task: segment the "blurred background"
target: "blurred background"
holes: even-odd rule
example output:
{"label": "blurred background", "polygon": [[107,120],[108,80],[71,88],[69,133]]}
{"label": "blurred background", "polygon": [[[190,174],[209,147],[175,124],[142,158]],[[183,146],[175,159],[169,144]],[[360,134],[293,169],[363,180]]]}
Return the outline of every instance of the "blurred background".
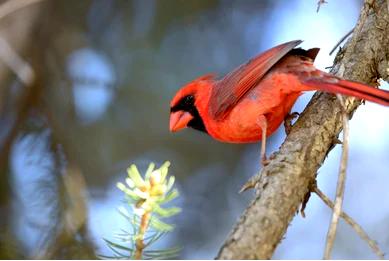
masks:
{"label": "blurred background", "polygon": [[[264,50],[283,42],[302,38],[304,48],[321,47],[316,64],[321,69],[332,65],[333,58],[328,53],[339,39],[355,26],[363,0],[328,1],[317,14],[317,0],[247,0],[243,1],[221,0],[139,0],[135,1],[93,0],[42,1],[12,0],[13,4],[21,2],[36,2],[0,18],[0,258],[47,258],[70,259],[96,258],[99,254],[112,255],[102,238],[114,239],[115,232],[129,225],[116,210],[123,202],[123,194],[116,187],[116,182],[125,180],[127,167],[134,162],[143,172],[150,161],[160,164],[167,160],[172,162],[170,174],[175,175],[181,196],[176,202],[184,211],[171,221],[176,225],[175,231],[161,241],[161,246],[181,245],[180,259],[213,259],[234,223],[253,197],[252,192],[238,194],[240,187],[259,170],[259,144],[240,145],[219,143],[202,133],[192,130],[171,134],[168,129],[169,102],[180,86],[200,75],[212,72],[222,75]],[[351,122],[350,153],[344,208],[379,244],[385,253],[389,251],[389,188],[389,127],[388,108],[368,103],[358,109]],[[297,214],[273,257],[280,259],[317,259],[322,257],[331,211],[313,194],[306,209],[306,219]],[[348,225],[341,221],[332,258],[375,258],[369,248]],[[338,145],[329,155],[318,174],[318,186],[333,199],[336,183],[341,149]],[[282,127],[269,140],[268,153],[277,150],[286,136]],[[300,98],[293,110],[301,113],[313,93],[307,93]]]}

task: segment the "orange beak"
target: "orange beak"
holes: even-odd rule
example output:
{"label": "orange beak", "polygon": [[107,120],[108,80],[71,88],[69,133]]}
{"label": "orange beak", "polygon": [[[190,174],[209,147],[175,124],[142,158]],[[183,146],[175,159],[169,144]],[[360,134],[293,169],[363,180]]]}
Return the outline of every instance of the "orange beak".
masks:
{"label": "orange beak", "polygon": [[193,117],[189,112],[181,111],[175,111],[177,112],[172,112],[170,115],[170,131],[172,132],[176,132],[183,129],[184,128],[186,128],[188,124],[193,118]]}

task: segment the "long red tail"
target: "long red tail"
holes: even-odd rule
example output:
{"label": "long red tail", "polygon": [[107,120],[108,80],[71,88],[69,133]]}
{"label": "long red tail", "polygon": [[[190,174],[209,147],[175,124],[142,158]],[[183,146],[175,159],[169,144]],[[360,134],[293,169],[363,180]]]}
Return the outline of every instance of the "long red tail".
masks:
{"label": "long red tail", "polygon": [[389,106],[389,91],[384,90],[375,88],[364,84],[352,81],[344,80],[332,77],[324,77],[322,78],[315,78],[304,81],[304,84],[316,89],[326,92],[343,94],[348,96],[352,96],[357,98],[362,99],[380,104],[385,106]]}

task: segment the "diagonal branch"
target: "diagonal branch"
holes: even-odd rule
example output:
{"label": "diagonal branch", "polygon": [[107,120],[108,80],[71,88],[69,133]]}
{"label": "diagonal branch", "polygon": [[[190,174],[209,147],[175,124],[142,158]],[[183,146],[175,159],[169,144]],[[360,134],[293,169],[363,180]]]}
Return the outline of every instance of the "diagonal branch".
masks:
{"label": "diagonal branch", "polygon": [[37,3],[44,0],[8,0],[0,5],[0,20],[5,17],[19,10],[32,4],[33,4]]}
{"label": "diagonal branch", "polygon": [[[346,172],[348,159],[349,143],[349,129],[348,116],[344,110],[343,110],[342,114],[343,130],[343,147],[340,166],[339,174],[336,191],[336,197],[333,209],[333,213],[327,236],[327,239],[325,247],[324,258],[322,259],[331,259],[331,254],[335,239],[337,227],[342,210],[341,210],[343,202],[344,192],[345,188]],[[343,109],[345,108],[344,100],[341,94],[337,96]]]}
{"label": "diagonal branch", "polygon": [[[261,172],[259,176],[255,178],[257,196],[247,208],[219,251],[217,258],[222,259],[270,259],[275,249],[284,235],[289,224],[309,190],[309,185],[315,180],[317,171],[328,153],[333,147],[342,128],[342,110],[335,96],[323,93],[316,93],[305,110],[301,115],[272,161]],[[377,84],[377,78],[389,79],[389,73],[387,69],[389,62],[389,13],[386,0],[365,0],[358,22],[351,38],[335,59],[332,73],[345,78],[362,82],[372,85]],[[345,111],[350,117],[359,105],[360,101],[349,97],[345,102]]]}
{"label": "diagonal branch", "polygon": [[[340,217],[342,218],[349,224],[360,237],[360,238],[366,242],[379,259],[384,259],[384,254],[380,249],[375,241],[373,241],[358,223],[352,219],[349,215],[342,211],[341,210]],[[328,207],[332,209],[334,208],[334,204],[315,184],[312,190]]]}

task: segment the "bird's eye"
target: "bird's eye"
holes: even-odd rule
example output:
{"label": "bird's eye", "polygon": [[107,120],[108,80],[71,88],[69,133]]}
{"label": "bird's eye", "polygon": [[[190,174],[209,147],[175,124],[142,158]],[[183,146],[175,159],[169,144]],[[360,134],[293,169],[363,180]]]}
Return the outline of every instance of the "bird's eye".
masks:
{"label": "bird's eye", "polygon": [[194,101],[194,99],[193,95],[189,95],[185,97],[184,100],[184,104],[187,105],[193,105]]}
{"label": "bird's eye", "polygon": [[173,112],[181,110],[188,111],[194,107],[194,97],[193,95],[189,95],[187,96],[186,96],[181,99],[180,99],[179,103],[171,108],[170,111]]}

